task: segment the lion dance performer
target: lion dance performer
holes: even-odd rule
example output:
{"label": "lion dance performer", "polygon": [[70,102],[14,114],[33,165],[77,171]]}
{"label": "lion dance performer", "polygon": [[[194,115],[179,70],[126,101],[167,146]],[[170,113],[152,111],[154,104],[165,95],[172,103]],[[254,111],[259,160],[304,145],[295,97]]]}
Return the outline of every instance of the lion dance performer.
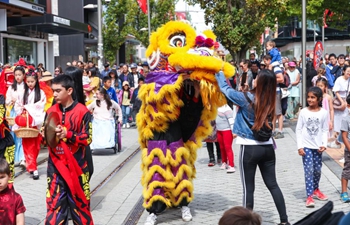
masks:
{"label": "lion dance performer", "polygon": [[15,146],[13,138],[10,132],[10,130],[7,122],[5,118],[6,112],[5,102],[5,98],[4,95],[0,94],[0,158],[4,158],[7,162],[9,165],[11,173],[11,176],[9,182],[9,183],[11,187],[14,180],[15,173],[14,168],[14,162]]}
{"label": "lion dance performer", "polygon": [[142,163],[141,168],[143,172],[142,179],[144,203],[143,205],[150,213],[145,224],[152,225],[156,223],[156,215],[169,207],[181,207],[183,221],[190,221],[192,217],[188,204],[193,200],[193,186],[192,181],[195,176],[196,151],[201,145],[202,140],[212,132],[210,121],[215,119],[218,107],[226,103],[225,97],[221,93],[216,83],[214,74],[221,69],[228,78],[234,74],[234,68],[229,64],[214,56],[214,49],[216,36],[210,31],[206,31],[198,36],[191,26],[181,21],[171,21],[158,29],[151,37],[150,44],[146,53],[151,71],[146,78],[146,82],[139,91],[139,97],[142,101],[142,105],[137,117],[137,124],[139,132],[139,140],[142,150]]}

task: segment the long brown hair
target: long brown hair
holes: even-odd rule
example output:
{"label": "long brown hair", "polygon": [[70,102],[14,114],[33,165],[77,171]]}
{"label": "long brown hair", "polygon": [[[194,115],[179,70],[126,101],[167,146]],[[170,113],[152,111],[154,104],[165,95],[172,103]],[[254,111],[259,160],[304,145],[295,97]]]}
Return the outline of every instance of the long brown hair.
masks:
{"label": "long brown hair", "polygon": [[[106,90],[103,87],[99,89],[99,92],[103,95],[104,99],[105,100],[107,104],[107,108],[108,110],[112,107],[112,103],[109,95]],[[100,100],[96,100],[96,104],[99,108],[100,106],[100,102],[101,102]]]}
{"label": "long brown hair", "polygon": [[276,79],[276,75],[270,70],[263,69],[259,72],[257,78],[256,83],[256,87],[251,91],[254,95],[255,93],[254,110],[255,116],[254,125],[252,126],[252,130],[260,130],[264,124],[271,129],[267,119],[270,116],[275,118],[276,89],[277,83]]}

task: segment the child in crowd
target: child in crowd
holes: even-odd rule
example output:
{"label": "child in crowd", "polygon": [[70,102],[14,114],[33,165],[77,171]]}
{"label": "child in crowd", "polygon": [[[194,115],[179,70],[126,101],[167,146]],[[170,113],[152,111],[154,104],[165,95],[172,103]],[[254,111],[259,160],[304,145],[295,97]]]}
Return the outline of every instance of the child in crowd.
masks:
{"label": "child in crowd", "polygon": [[281,55],[279,51],[276,47],[276,45],[274,41],[268,41],[266,44],[266,48],[268,51],[268,53],[271,57],[271,64],[275,62],[278,62],[281,66],[282,64],[282,60]]}
{"label": "child in crowd", "polygon": [[[29,124],[31,128],[40,129],[43,123],[45,115],[44,109],[46,102],[46,97],[44,92],[40,88],[37,74],[33,70],[29,70],[26,74],[26,79],[24,87],[24,96],[19,96],[15,104],[15,110],[17,115],[26,117],[26,113],[28,113],[29,121],[33,122]],[[22,138],[22,143],[25,157],[26,161],[26,168],[29,173],[33,174],[33,179],[35,180],[39,179],[39,176],[37,168],[37,158],[39,153],[41,140],[41,136],[39,133],[38,136],[33,138]],[[14,130],[18,128],[19,123],[17,126],[15,124]],[[20,124],[20,126],[26,126],[26,124]]]}
{"label": "child in crowd", "polygon": [[[115,101],[111,100],[105,88],[101,88],[96,92],[97,99],[87,106],[89,111],[93,111],[92,134],[92,141],[90,145],[91,149],[97,149],[106,148],[106,146],[115,146],[115,123],[118,121],[114,121],[113,110],[115,110],[115,112],[118,116],[119,123],[123,122],[122,121],[122,114],[120,106]],[[103,130],[104,132],[100,132]]]}
{"label": "child in crowd", "polygon": [[[328,91],[328,82],[326,78],[322,77],[316,81],[316,86],[320,88],[323,92],[323,96],[322,107],[323,108],[328,112],[328,116],[329,132],[328,136],[329,138],[332,134],[334,119],[334,115],[333,100],[331,96],[327,93]],[[333,147],[337,148],[335,141],[334,139],[332,142],[328,143],[328,147]]]}
{"label": "child in crowd", "polygon": [[221,170],[227,169],[227,173],[233,173],[235,172],[234,163],[234,157],[232,148],[233,136],[232,132],[234,120],[233,117],[233,112],[231,108],[226,104],[225,105],[218,108],[218,113],[216,119],[217,133],[217,137],[220,148],[222,159],[222,164],[220,168],[223,169]]}
{"label": "child in crowd", "polygon": [[[7,108],[10,112],[10,117],[15,118],[17,115],[14,108],[14,105],[19,96],[23,96],[24,92],[24,83],[25,71],[23,67],[21,66],[17,66],[14,70],[15,78],[13,83],[8,89],[6,93],[6,104]],[[11,132],[12,135],[15,143],[15,155],[14,160],[15,164],[19,165],[25,169],[26,164],[25,161],[23,150],[22,142],[22,138],[18,138],[14,133],[15,132]]]}
{"label": "child in crowd", "polygon": [[60,140],[56,148],[49,147],[49,153],[47,167],[47,178],[46,203],[47,211],[45,225],[67,224],[69,211],[74,224],[92,225],[93,221],[90,209],[90,189],[89,182],[91,174],[88,169],[93,165],[89,165],[88,152],[87,146],[91,143],[91,115],[86,106],[75,100],[76,96],[73,95],[77,89],[77,85],[69,75],[62,75],[54,78],[52,84],[56,103],[46,111],[48,115],[53,112],[57,113],[59,118],[60,124],[55,128],[56,137]]}
{"label": "child in crowd", "polygon": [[119,102],[121,106],[122,110],[123,120],[123,124],[122,128],[130,128],[130,125],[128,121],[130,114],[131,109],[130,107],[131,101],[132,91],[130,88],[129,83],[128,81],[124,81],[123,84],[123,88],[121,92],[119,94]]}
{"label": "child in crowd", "polygon": [[104,78],[103,76],[103,87],[107,92],[109,95],[111,100],[116,101],[114,102],[118,103],[118,99],[116,93],[116,91],[110,86],[112,85],[111,78],[109,76],[105,76]]}
{"label": "child in crowd", "polygon": [[90,83],[91,81],[88,75],[89,75],[88,70],[84,69],[83,72],[82,81],[83,87],[85,91],[85,95],[88,96],[89,96],[91,91],[87,91],[85,90],[90,88]]}
{"label": "child in crowd", "polygon": [[[341,128],[341,133],[344,145],[345,145],[344,154],[344,160],[345,160],[341,178],[341,187],[342,189],[340,197],[342,202],[346,203],[350,202],[350,199],[347,192],[348,182],[349,179],[350,181],[350,115],[348,114],[347,116],[342,119]],[[348,110],[350,110],[350,95],[348,95],[346,99],[347,105]]]}
{"label": "child in crowd", "polygon": [[240,206],[236,206],[226,211],[225,212],[219,221],[218,225],[261,225],[262,221],[261,216],[248,209]]}
{"label": "child in crowd", "polygon": [[325,69],[321,67],[320,66],[317,70],[317,75],[312,78],[312,82],[313,86],[317,86],[316,82],[321,78],[324,78],[327,82],[327,79],[325,75],[324,77],[325,71]]}
{"label": "child in crowd", "polygon": [[217,157],[217,163],[220,164],[221,164],[221,155],[219,143],[217,141],[217,132],[216,123],[214,119],[212,122],[211,120],[211,125],[213,129],[212,134],[207,137],[204,141],[206,142],[206,146],[208,151],[209,159],[208,167],[210,167],[214,166],[216,161],[215,162],[214,148],[214,144],[215,142]]}
{"label": "child in crowd", "polygon": [[305,176],[306,192],[307,194],[306,207],[315,207],[314,197],[322,201],[328,200],[327,196],[322,193],[319,189],[319,182],[321,177],[322,157],[322,152],[326,150],[329,126],[328,121],[328,112],[322,108],[323,94],[322,90],[318,87],[310,87],[307,93],[307,99],[308,107],[302,109],[299,115],[296,129],[296,133],[298,152],[302,157]]}
{"label": "child in crowd", "polygon": [[20,194],[16,193],[14,189],[7,186],[11,176],[11,174],[9,165],[4,158],[0,158],[0,225],[25,225],[25,218],[24,214],[26,210],[25,206],[24,206],[22,198]]}

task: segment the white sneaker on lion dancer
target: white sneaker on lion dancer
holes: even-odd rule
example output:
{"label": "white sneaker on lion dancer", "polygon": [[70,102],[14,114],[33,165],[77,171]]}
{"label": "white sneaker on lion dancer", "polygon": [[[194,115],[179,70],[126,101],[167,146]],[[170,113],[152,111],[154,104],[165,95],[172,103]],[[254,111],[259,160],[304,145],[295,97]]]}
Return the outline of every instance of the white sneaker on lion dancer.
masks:
{"label": "white sneaker on lion dancer", "polygon": [[156,223],[157,216],[153,213],[149,214],[146,220],[145,225],[155,225]]}
{"label": "white sneaker on lion dancer", "polygon": [[183,221],[186,221],[187,222],[192,220],[192,216],[190,210],[190,208],[186,206],[182,206],[181,210],[182,212],[182,217]]}

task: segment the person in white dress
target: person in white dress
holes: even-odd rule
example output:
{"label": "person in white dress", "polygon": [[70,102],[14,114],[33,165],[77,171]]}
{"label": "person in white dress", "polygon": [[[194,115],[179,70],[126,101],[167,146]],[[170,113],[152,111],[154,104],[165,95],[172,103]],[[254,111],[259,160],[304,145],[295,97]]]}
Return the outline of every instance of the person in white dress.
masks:
{"label": "person in white dress", "polygon": [[[23,97],[24,91],[24,83],[25,71],[23,67],[21,66],[17,66],[14,70],[15,79],[13,83],[8,89],[6,93],[6,103],[7,109],[10,113],[9,116],[14,119],[17,115],[14,108],[14,105],[19,96]],[[22,138],[17,138],[13,131],[11,133],[14,139],[15,145],[15,156],[14,160],[15,164],[19,165],[25,168],[25,160],[23,150],[22,142]]]}
{"label": "person in white dress", "polygon": [[[30,69],[26,74],[26,79],[24,87],[24,93],[22,96],[18,96],[14,106],[16,114],[19,116],[26,115],[24,114],[28,113],[31,122],[29,126],[36,129],[40,129],[43,124],[45,116],[44,108],[46,103],[46,96],[44,92],[40,88],[37,73],[36,75],[35,71]],[[33,179],[35,180],[39,179],[39,174],[37,168],[37,158],[40,150],[41,136],[38,132],[38,136],[33,138],[22,138],[22,142],[24,154],[26,161],[26,168],[29,173],[33,174]],[[25,124],[21,125],[15,124],[12,129],[15,130],[22,126],[26,126]]]}
{"label": "person in white dress", "polygon": [[[100,88],[96,93],[97,99],[87,106],[90,111],[93,111],[92,134],[92,141],[90,145],[92,150],[97,149],[110,148],[115,146],[115,123],[117,122],[122,123],[122,111],[119,105],[115,101],[111,100],[107,92],[104,88]],[[115,112],[118,116],[118,121],[114,121],[113,110],[115,110]]]}

